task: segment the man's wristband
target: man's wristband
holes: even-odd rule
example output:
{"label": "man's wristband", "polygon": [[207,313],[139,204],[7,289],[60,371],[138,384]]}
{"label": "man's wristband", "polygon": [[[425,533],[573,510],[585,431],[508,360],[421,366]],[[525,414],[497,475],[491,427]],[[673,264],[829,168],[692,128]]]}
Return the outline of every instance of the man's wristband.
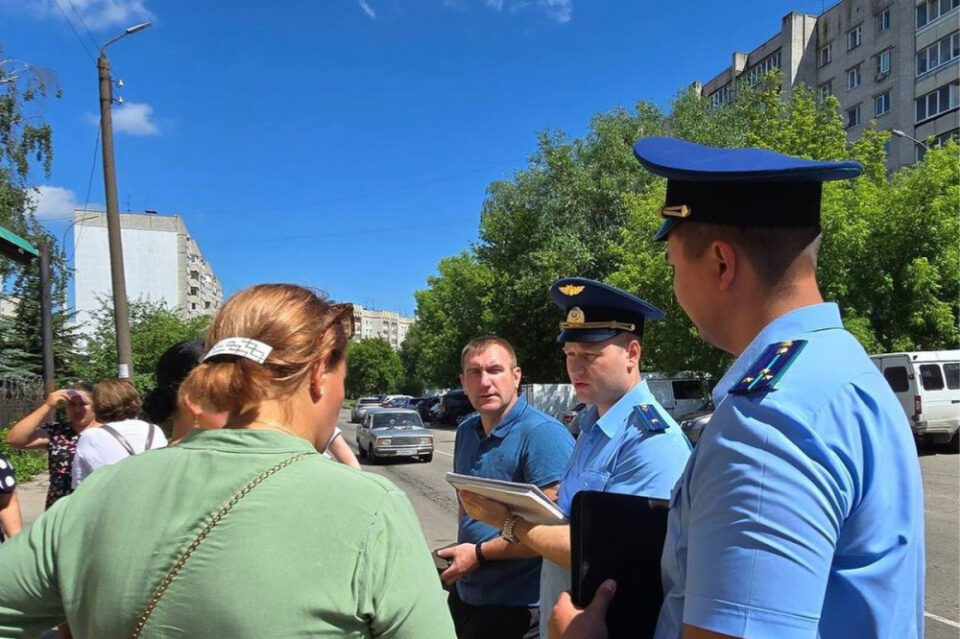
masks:
{"label": "man's wristband", "polygon": [[477,542],[475,545],[475,552],[477,561],[479,566],[483,566],[487,563],[487,559],[484,555],[482,549],[482,542]]}

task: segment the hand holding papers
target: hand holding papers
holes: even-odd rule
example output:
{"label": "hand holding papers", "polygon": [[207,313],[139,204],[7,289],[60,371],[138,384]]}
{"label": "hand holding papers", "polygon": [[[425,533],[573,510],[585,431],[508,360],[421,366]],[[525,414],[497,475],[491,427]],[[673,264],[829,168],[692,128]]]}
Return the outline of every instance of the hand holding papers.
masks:
{"label": "hand holding papers", "polygon": [[567,523],[567,519],[559,508],[535,485],[491,479],[448,472],[445,478],[454,488],[471,492],[503,504],[512,512],[518,514],[531,523],[553,525]]}

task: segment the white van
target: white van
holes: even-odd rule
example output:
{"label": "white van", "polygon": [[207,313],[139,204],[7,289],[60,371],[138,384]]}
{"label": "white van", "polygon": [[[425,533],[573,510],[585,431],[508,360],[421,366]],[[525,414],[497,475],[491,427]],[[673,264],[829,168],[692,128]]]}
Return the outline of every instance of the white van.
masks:
{"label": "white van", "polygon": [[953,448],[960,443],[960,350],[908,352],[871,355],[871,358],[881,371],[902,405],[916,437],[929,439],[935,443],[950,443]]}
{"label": "white van", "polygon": [[661,405],[674,419],[692,412],[704,409],[707,398],[703,380],[692,376],[685,375],[669,377],[660,375],[656,373],[645,373],[644,376],[653,395]]}

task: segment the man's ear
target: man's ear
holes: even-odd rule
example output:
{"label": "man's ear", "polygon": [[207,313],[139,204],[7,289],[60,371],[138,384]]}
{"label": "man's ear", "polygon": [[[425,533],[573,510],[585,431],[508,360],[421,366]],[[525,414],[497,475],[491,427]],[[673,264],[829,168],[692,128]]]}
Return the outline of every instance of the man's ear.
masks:
{"label": "man's ear", "polygon": [[738,255],[732,244],[722,241],[715,241],[710,245],[709,254],[712,260],[713,270],[719,290],[724,291],[728,290],[732,285],[736,278],[739,265],[738,260]]}
{"label": "man's ear", "polygon": [[629,341],[627,347],[627,356],[631,366],[639,368],[642,351],[642,346],[639,339],[634,338]]}

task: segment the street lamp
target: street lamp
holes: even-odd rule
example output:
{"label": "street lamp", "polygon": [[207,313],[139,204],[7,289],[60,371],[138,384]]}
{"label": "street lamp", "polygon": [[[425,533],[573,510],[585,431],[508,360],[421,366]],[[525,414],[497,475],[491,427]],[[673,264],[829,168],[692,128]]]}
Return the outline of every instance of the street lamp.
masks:
{"label": "street lamp", "polygon": [[106,211],[114,311],[118,364],[118,378],[133,378],[128,309],[124,270],[113,145],[112,116],[112,86],[109,61],[106,55],[106,48],[112,44],[127,36],[150,27],[152,22],[145,22],[128,28],[123,32],[105,43],[100,49],[97,65],[98,68],[103,170],[105,187]]}
{"label": "street lamp", "polygon": [[892,129],[891,132],[893,135],[913,141],[916,144],[922,147],[925,151],[929,151],[928,145],[921,141],[905,133],[904,131],[896,129]]}

